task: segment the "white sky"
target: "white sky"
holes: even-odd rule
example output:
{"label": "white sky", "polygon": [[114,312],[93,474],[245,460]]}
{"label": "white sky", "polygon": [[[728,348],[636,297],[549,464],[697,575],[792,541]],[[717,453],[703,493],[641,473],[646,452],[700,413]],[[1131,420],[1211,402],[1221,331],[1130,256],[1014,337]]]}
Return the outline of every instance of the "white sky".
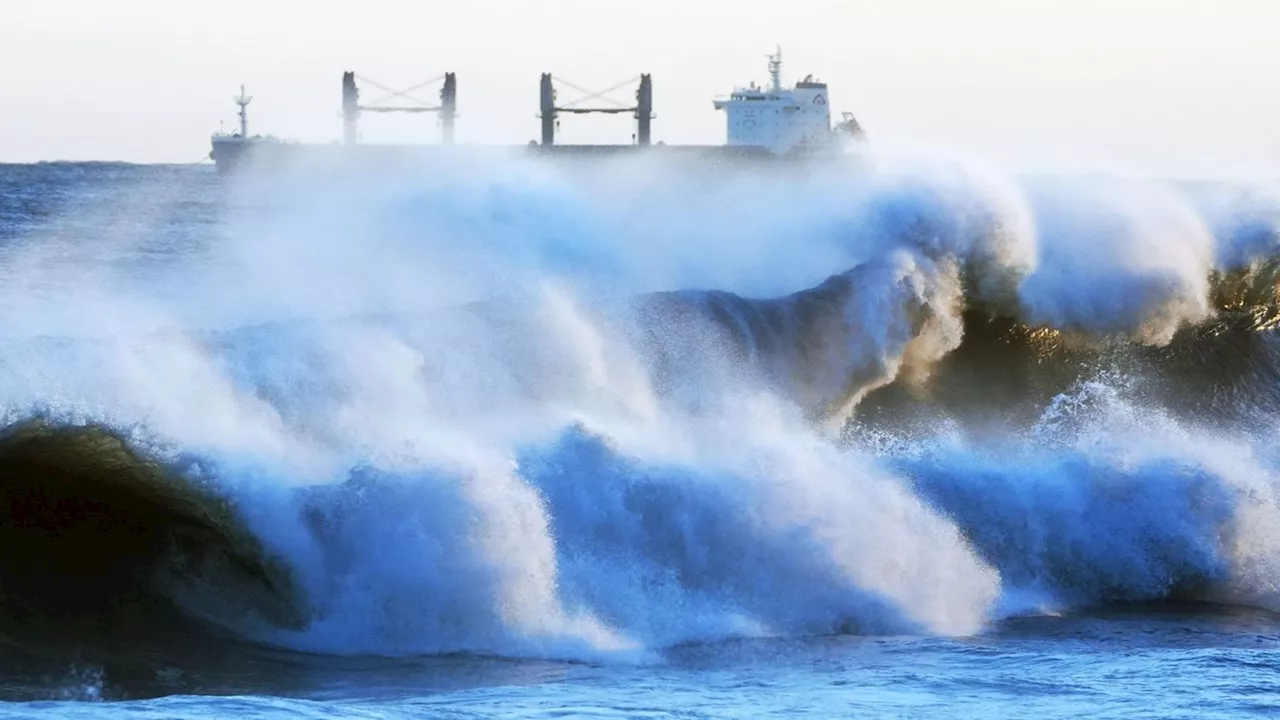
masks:
{"label": "white sky", "polygon": [[[654,74],[657,141],[715,143],[724,140],[724,117],[711,108],[711,97],[766,76],[764,55],[780,42],[788,81],[812,72],[831,83],[833,110],[852,110],[874,140],[921,143],[987,159],[1015,171],[1119,171],[1162,176],[1276,178],[1280,160],[1280,0],[792,0],[767,3],[754,0],[452,0],[363,0],[345,3],[292,0],[6,0],[0,21],[0,162],[69,159],[192,162],[208,153],[209,133],[234,122],[233,95],[243,81],[253,96],[251,130],[297,140],[328,142],[340,137],[340,74],[345,69],[399,88],[454,70],[459,74],[460,142],[523,143],[537,137],[537,82],[544,70],[590,88],[604,87],[646,71]],[[376,142],[435,142],[438,135],[432,116],[365,116],[364,138]],[[563,118],[564,142],[628,142],[634,127],[628,116]],[[577,96],[562,87],[563,102]]]}

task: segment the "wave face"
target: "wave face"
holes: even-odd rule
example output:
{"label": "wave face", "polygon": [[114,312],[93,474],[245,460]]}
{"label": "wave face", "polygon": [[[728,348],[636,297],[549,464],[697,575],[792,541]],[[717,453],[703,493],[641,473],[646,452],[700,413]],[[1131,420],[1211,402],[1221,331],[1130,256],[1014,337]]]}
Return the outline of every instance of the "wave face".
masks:
{"label": "wave face", "polygon": [[529,657],[647,660],[676,645],[734,637],[861,633],[971,634],[1008,615],[1179,599],[1279,608],[1280,505],[1274,420],[1280,408],[1280,347],[1275,328],[1280,248],[1280,195],[1266,189],[1105,179],[1009,178],[969,163],[884,155],[800,172],[723,174],[630,161],[563,167],[488,158],[421,174],[405,167],[370,176],[300,171],[221,185],[197,173],[47,169],[24,179],[24,207],[57,197],[9,226],[0,286],[0,506],[5,514],[0,611],[13,629],[34,617],[118,627],[161,611],[186,633],[195,625],[255,643],[328,654],[477,653]]}
{"label": "wave face", "polygon": [[[230,618],[254,615],[266,624],[296,626],[305,620],[296,613],[304,599],[294,596],[287,568],[267,558],[259,541],[246,531],[228,502],[200,484],[196,477],[142,455],[121,436],[98,426],[70,427],[31,420],[10,425],[0,438],[0,505],[6,521],[1,531],[0,580],[5,590],[2,604],[7,622],[24,625],[53,623],[79,630],[128,617],[142,623],[197,606],[182,599],[199,597],[209,610]],[[216,595],[225,598],[216,609],[212,604]]]}

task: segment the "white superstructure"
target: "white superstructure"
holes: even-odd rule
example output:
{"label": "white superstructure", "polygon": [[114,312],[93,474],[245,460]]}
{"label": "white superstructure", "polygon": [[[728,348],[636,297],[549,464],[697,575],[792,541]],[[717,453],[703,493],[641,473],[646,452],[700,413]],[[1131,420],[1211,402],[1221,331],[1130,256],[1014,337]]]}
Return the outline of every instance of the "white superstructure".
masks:
{"label": "white superstructure", "polygon": [[[753,83],[749,87],[736,89],[727,99],[714,100],[715,109],[725,111],[727,128],[726,145],[762,147],[777,155],[801,154],[829,149],[835,138],[831,124],[830,102],[827,85],[809,76],[791,88],[783,88],[781,80],[781,49],[769,57],[770,87],[762,88]],[[841,128],[851,131],[856,128]],[[845,124],[852,119],[846,117]]]}

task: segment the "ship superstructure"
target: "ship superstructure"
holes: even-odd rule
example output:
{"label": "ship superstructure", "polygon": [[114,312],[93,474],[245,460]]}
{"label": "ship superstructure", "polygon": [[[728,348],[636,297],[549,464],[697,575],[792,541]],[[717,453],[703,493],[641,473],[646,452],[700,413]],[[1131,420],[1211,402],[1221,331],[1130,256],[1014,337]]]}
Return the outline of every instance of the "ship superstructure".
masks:
{"label": "ship superstructure", "polygon": [[828,85],[809,76],[792,87],[784,87],[781,78],[782,56],[780,47],[777,53],[769,56],[769,87],[759,87],[754,82],[746,87],[737,89],[726,99],[715,99],[713,107],[726,113],[726,145],[764,148],[777,157],[828,152],[836,139],[835,133],[861,135],[860,129],[850,114],[846,114],[842,126],[832,129]]}
{"label": "ship superstructure", "polygon": [[253,146],[268,144],[279,144],[279,139],[267,136],[251,136],[249,132],[248,113],[247,108],[254,98],[246,94],[245,87],[241,85],[239,96],[232,98],[238,107],[239,132],[230,133],[220,132],[214,134],[211,139],[212,148],[210,156],[220,170],[229,169]]}

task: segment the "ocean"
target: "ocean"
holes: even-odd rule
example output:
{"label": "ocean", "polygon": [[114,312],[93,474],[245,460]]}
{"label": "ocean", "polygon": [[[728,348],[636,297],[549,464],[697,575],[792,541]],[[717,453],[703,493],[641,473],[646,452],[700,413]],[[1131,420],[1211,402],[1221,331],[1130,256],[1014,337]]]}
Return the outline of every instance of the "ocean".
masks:
{"label": "ocean", "polygon": [[1248,717],[1280,713],[1280,185],[1104,177],[1028,177],[937,154],[881,151],[811,168],[672,166],[638,157],[565,164],[524,158],[442,156],[436,166],[280,167],[221,177],[211,167],[65,163],[0,166],[0,717],[683,717]]}

